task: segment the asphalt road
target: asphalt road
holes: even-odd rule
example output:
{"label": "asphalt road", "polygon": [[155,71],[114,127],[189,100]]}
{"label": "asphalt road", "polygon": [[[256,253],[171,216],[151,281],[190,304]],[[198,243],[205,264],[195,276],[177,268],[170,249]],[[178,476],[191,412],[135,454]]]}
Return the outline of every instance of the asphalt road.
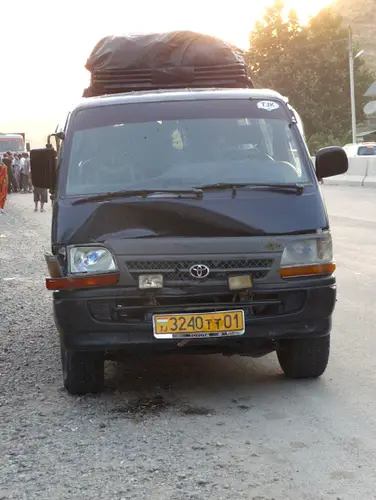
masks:
{"label": "asphalt road", "polygon": [[317,381],[288,381],[283,378],[274,354],[258,360],[219,357],[180,357],[157,359],[153,363],[137,360],[128,365],[110,363],[107,369],[107,388],[102,396],[70,397],[62,389],[58,341],[51,315],[51,300],[42,283],[45,272],[43,252],[49,249],[50,207],[46,213],[33,213],[32,195],[10,195],[7,214],[0,219],[0,499],[20,499],[119,500],[123,499],[182,500],[194,499],[259,500],[376,500],[376,312],[376,190],[323,186],[331,219],[338,269],[339,300],[334,320],[331,361],[325,375]]}

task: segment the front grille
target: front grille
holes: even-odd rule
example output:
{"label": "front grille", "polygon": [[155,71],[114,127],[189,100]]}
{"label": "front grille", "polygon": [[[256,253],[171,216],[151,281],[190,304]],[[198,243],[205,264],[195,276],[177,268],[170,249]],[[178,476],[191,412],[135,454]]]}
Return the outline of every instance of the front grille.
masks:
{"label": "front grille", "polygon": [[[181,260],[135,261],[129,261],[126,263],[128,271],[136,280],[139,275],[146,272],[153,274],[163,274],[165,282],[195,282],[226,281],[228,277],[234,274],[248,274],[252,275],[253,279],[258,280],[265,278],[273,265],[273,259],[234,259],[230,260]],[[197,264],[205,265],[210,269],[210,273],[208,277],[204,279],[196,279],[190,275],[190,267]]]}
{"label": "front grille", "polygon": [[234,294],[228,292],[213,296],[209,293],[197,295],[155,296],[154,304],[150,302],[150,298],[141,296],[124,298],[120,298],[116,300],[90,300],[88,304],[91,315],[97,322],[110,322],[128,324],[151,322],[151,315],[157,313],[168,314],[188,312],[196,313],[201,312],[211,312],[230,309],[243,309],[248,320],[252,317],[273,317],[288,314],[296,313],[303,307],[306,296],[304,290],[288,292],[277,292],[255,293],[250,296],[249,300],[239,302]]}

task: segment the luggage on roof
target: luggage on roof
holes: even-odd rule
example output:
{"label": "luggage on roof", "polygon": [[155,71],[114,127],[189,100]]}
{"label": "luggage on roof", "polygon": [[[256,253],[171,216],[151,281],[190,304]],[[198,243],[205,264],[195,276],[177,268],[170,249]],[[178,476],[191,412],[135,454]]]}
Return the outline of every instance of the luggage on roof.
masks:
{"label": "luggage on roof", "polygon": [[220,39],[208,35],[187,31],[176,31],[174,32],[105,37],[97,43],[87,61],[85,66],[91,73],[90,85],[84,92],[84,97],[132,91],[179,88],[200,88],[215,87],[219,88],[242,87],[254,87],[248,75],[244,54],[242,50]]}

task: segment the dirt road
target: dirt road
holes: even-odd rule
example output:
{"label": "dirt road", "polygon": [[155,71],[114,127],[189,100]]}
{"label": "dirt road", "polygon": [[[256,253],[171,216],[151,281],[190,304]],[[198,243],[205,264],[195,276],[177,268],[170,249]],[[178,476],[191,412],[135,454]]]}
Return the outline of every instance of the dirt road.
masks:
{"label": "dirt road", "polygon": [[[10,195],[7,215],[0,219],[0,499],[119,500],[123,499],[180,500],[194,499],[209,500],[371,500],[376,498],[376,311],[376,192],[363,189],[323,186],[332,222],[338,268],[339,300],[334,322],[332,355],[327,373],[318,381],[285,381],[274,354],[258,360],[219,357],[168,357],[149,361],[133,359],[126,364],[109,363],[107,367],[107,386],[103,395],[78,398],[68,396],[62,389],[58,340],[51,313],[50,295],[44,288],[45,266],[42,253],[49,248],[51,209],[44,213],[34,213],[31,195]],[[344,210],[353,216],[343,217]]]}

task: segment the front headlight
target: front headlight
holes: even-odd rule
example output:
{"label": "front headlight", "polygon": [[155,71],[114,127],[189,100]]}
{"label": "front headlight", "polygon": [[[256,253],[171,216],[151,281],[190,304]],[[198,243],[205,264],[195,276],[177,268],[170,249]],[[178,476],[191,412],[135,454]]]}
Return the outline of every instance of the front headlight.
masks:
{"label": "front headlight", "polygon": [[282,278],[289,278],[301,276],[324,274],[332,274],[335,270],[335,265],[333,261],[333,252],[332,241],[330,233],[324,233],[321,237],[309,239],[292,241],[287,244],[284,249],[281,261],[281,268],[280,273]]}
{"label": "front headlight", "polygon": [[117,270],[116,264],[110,251],[103,247],[96,247],[74,247],[69,249],[69,269],[71,274],[80,273],[89,273],[96,274],[112,272]]}

